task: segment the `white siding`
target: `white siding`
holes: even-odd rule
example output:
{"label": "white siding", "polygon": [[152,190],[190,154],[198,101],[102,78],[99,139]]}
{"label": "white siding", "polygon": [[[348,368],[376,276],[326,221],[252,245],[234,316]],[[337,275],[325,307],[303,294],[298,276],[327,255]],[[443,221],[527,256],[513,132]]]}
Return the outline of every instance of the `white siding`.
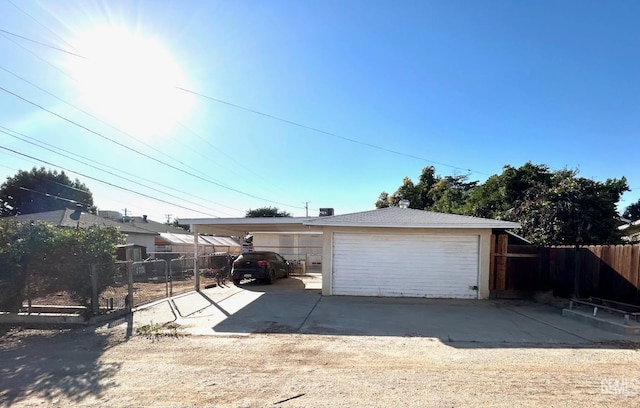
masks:
{"label": "white siding", "polygon": [[478,298],[479,252],[479,235],[411,234],[364,234],[335,232],[333,238],[333,262],[332,293],[338,295],[385,296],[455,298]]}
{"label": "white siding", "polygon": [[155,235],[149,234],[144,234],[128,233],[126,236],[126,244],[135,244],[140,245],[146,247],[147,254],[155,252]]}

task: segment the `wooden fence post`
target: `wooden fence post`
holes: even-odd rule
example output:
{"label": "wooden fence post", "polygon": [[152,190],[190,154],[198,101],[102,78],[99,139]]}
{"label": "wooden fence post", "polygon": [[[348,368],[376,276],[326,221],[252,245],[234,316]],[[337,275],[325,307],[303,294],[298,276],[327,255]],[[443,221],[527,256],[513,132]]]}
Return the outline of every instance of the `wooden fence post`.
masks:
{"label": "wooden fence post", "polygon": [[495,281],[495,271],[496,249],[496,235],[491,233],[490,242],[490,259],[489,290],[496,290]]}
{"label": "wooden fence post", "polygon": [[508,241],[508,237],[506,233],[498,235],[496,251],[496,275],[495,282],[496,290],[506,290],[506,271],[507,263]]}

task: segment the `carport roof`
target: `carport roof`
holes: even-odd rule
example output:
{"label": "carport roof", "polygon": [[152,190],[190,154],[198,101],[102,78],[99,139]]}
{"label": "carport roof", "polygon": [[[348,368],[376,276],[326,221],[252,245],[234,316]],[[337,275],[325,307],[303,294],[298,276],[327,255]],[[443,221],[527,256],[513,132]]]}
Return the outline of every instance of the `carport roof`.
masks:
{"label": "carport roof", "polygon": [[321,217],[306,221],[304,225],[313,226],[360,227],[385,227],[408,228],[484,228],[511,229],[520,227],[519,223],[452,214],[450,214],[396,207],[390,207],[374,210],[327,217]]}
{"label": "carport roof", "polygon": [[262,217],[250,218],[213,218],[191,219],[180,219],[181,223],[190,225],[192,232],[196,226],[199,233],[209,233],[221,235],[233,235],[238,236],[246,234],[248,232],[287,232],[308,231],[313,228],[310,226],[305,226],[305,222],[312,221],[319,217]]}

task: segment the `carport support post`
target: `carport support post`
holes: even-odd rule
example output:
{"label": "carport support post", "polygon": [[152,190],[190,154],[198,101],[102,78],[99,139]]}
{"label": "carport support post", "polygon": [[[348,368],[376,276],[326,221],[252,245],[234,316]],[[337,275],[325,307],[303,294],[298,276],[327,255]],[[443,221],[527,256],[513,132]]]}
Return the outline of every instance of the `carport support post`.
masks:
{"label": "carport support post", "polygon": [[194,287],[195,291],[199,291],[200,285],[200,275],[198,261],[198,253],[199,233],[197,225],[192,225],[192,228],[194,240]]}

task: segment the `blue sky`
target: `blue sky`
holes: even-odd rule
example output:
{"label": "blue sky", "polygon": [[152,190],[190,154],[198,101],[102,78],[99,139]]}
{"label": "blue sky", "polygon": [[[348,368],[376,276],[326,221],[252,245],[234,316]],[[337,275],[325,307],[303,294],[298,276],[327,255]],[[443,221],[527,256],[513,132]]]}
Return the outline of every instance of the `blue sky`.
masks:
{"label": "blue sky", "polygon": [[[246,210],[272,205],[298,216],[317,214],[319,207],[333,207],[338,214],[372,209],[380,191],[394,192],[406,175],[416,180],[424,166],[435,165],[438,175],[469,174],[470,179],[482,181],[508,164],[517,167],[529,161],[556,169],[579,169],[581,176],[601,181],[626,176],[632,190],[623,196],[622,208],[640,199],[640,136],[640,3],[633,1],[224,1],[0,1],[0,88],[0,147],[0,179],[37,165],[65,171],[89,186],[99,209],[149,215],[152,219],[244,216]],[[192,90],[209,98],[176,89]]]}

